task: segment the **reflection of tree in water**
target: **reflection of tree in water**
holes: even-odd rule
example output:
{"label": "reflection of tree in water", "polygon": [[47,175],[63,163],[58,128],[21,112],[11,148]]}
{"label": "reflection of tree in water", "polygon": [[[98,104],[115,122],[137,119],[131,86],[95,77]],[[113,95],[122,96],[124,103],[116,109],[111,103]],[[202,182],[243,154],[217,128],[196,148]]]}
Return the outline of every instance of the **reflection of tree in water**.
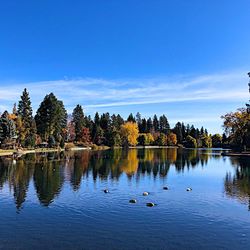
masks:
{"label": "reflection of tree in water", "polygon": [[137,150],[133,149],[128,151],[126,157],[125,157],[120,161],[118,166],[121,171],[121,172],[125,172],[128,176],[129,177],[133,176],[137,171],[139,161],[137,155]]}
{"label": "reflection of tree in water", "polygon": [[27,163],[26,165],[24,160],[19,160],[21,161],[18,161],[14,169],[13,170],[12,180],[11,181],[14,188],[14,195],[17,209],[20,209],[22,205],[25,200],[29,185],[29,182],[32,177],[33,173],[33,166],[28,164]]}
{"label": "reflection of tree in water", "polygon": [[7,159],[3,162],[6,164],[1,167],[0,168],[0,186],[2,186],[5,181],[8,181],[9,186],[11,191],[12,189],[13,191],[14,197],[17,209],[20,210],[26,198],[27,193],[29,185],[29,182],[33,174],[33,166],[29,164],[25,164],[25,162],[23,159],[16,161],[11,160],[13,159]]}
{"label": "reflection of tree in water", "polygon": [[178,172],[184,171],[186,169],[192,168],[199,164],[203,165],[207,163],[208,159],[211,155],[194,150],[183,150],[175,148],[161,148],[156,149],[129,149],[127,150],[121,149],[102,151],[87,151],[77,152],[55,153],[32,154],[24,156],[13,164],[13,159],[4,158],[0,158],[0,189],[7,182],[13,190],[15,200],[18,210],[25,200],[29,184],[33,176],[34,183],[39,201],[44,205],[47,206],[58,196],[65,180],[68,180],[74,191],[78,190],[81,184],[82,178],[93,178],[94,182],[98,177],[102,180],[109,178],[118,180],[123,173],[129,178],[135,176],[138,181],[143,175],[151,175],[154,177],[165,178],[171,166],[174,166]]}
{"label": "reflection of tree in water", "polygon": [[49,161],[45,162],[37,163],[35,165],[34,177],[34,181],[37,193],[39,200],[43,205],[48,206],[54,199],[59,193],[63,184],[64,181],[63,166],[59,160]]}
{"label": "reflection of tree in water", "polygon": [[149,175],[152,173],[155,178],[158,174],[162,177],[166,176],[170,166],[170,164],[174,159],[176,156],[176,152],[171,149],[165,150],[167,149],[156,149],[154,150],[144,149],[140,151],[139,152],[139,164],[137,178],[138,179],[142,173],[142,175],[148,174]]}
{"label": "reflection of tree in water", "polygon": [[224,180],[225,193],[230,197],[235,198],[239,200],[244,203],[248,204],[248,208],[250,211],[250,172],[249,159],[245,158],[231,158],[231,162],[235,167],[235,172],[233,176],[229,173],[226,174],[225,181]]}
{"label": "reflection of tree in water", "polygon": [[89,161],[90,154],[86,151],[82,151],[84,152],[77,152],[72,156],[72,155],[66,158],[65,166],[68,173],[70,177],[70,182],[72,187],[74,191],[78,190],[80,187],[82,176],[87,172]]}
{"label": "reflection of tree in water", "polygon": [[186,169],[194,168],[195,167],[199,164],[201,164],[201,166],[203,166],[207,164],[209,158],[213,157],[213,155],[206,154],[204,150],[202,151],[194,150],[190,149],[188,150],[184,150],[180,149],[177,153],[177,158],[174,164],[175,164],[176,169],[178,172],[182,172]]}
{"label": "reflection of tree in water", "polygon": [[8,180],[8,176],[9,176],[8,172],[11,167],[13,163],[13,160],[10,158],[4,157],[0,157],[0,189],[2,189],[5,182]]}

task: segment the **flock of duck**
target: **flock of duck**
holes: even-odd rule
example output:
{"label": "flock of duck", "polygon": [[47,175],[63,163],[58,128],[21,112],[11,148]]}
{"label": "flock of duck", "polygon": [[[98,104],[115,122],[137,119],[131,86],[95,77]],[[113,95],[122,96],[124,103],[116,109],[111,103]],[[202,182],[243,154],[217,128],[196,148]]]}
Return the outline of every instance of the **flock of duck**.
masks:
{"label": "flock of duck", "polygon": [[[151,207],[158,205],[152,202],[148,202],[147,204],[146,202],[146,206]],[[136,199],[133,199],[129,200],[129,203],[137,203],[137,200]],[[145,191],[145,192],[142,193],[143,196],[147,196],[151,193]],[[188,192],[192,191],[192,189],[193,188],[189,187],[185,190]],[[164,185],[163,190],[169,190],[169,189],[166,185],[165,187]],[[109,190],[107,189],[102,190],[105,192],[103,193],[109,193]]]}

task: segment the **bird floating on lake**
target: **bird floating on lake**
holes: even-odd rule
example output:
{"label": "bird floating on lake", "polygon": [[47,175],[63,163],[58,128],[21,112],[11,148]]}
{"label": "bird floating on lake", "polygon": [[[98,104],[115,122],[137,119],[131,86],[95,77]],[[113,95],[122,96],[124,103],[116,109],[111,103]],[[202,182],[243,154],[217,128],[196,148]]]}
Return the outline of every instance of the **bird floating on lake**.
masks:
{"label": "bird floating on lake", "polygon": [[109,193],[109,190],[107,189],[102,190],[105,192],[103,193]]}
{"label": "bird floating on lake", "polygon": [[189,187],[185,190],[188,191],[192,191],[192,188]]}
{"label": "bird floating on lake", "polygon": [[169,190],[169,189],[166,185],[165,187],[164,185],[163,190]]}
{"label": "bird floating on lake", "polygon": [[149,192],[143,192],[143,196],[148,196],[149,194]]}

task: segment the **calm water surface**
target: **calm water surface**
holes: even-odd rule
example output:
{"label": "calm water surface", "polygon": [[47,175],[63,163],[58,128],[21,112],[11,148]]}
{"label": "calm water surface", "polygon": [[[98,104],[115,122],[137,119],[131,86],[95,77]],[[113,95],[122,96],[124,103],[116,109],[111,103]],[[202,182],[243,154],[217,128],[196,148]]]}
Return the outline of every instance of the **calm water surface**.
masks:
{"label": "calm water surface", "polygon": [[[219,150],[132,149],[127,151],[121,150],[110,151],[39,154],[27,155],[15,161],[5,157],[0,158],[0,249],[250,249],[250,158],[233,158],[221,157]],[[158,205],[154,207],[147,207],[146,202],[153,202]],[[138,199],[136,204],[128,203],[131,198]],[[150,196],[142,196],[143,191],[148,191]],[[187,192],[186,187],[192,187],[193,192]],[[103,192],[106,187],[111,191],[107,194]],[[169,190],[162,190],[167,185]]]}

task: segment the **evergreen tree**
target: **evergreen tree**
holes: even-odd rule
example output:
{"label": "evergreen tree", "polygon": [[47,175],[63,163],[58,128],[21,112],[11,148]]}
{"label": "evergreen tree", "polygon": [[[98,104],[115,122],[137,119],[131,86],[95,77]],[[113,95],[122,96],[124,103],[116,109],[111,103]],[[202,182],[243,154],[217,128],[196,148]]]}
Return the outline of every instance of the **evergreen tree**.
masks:
{"label": "evergreen tree", "polygon": [[[21,96],[21,99],[18,104],[17,114],[21,119],[22,126],[22,130],[20,131],[19,132],[19,142],[24,146],[34,146],[33,139],[31,138],[35,138],[36,131],[36,127],[33,121],[31,102],[30,99],[29,94],[26,88],[25,88]],[[16,108],[14,107],[12,112],[16,112]]]}
{"label": "evergreen tree", "polygon": [[188,123],[186,126],[186,130],[185,137],[188,137],[186,136],[190,135],[190,125]]}
{"label": "evergreen tree", "polygon": [[100,124],[100,119],[99,114],[97,111],[94,118],[94,122],[96,126],[99,126]]}
{"label": "evergreen tree", "polygon": [[18,111],[17,109],[18,114],[22,119],[23,126],[28,130],[31,128],[33,119],[32,114],[32,110],[30,98],[26,88],[25,88],[22,94],[21,99],[19,102],[18,107]]}
{"label": "evergreen tree", "polygon": [[0,119],[0,144],[2,144],[4,142],[8,141],[8,142],[16,138],[16,128],[15,124],[13,120],[9,119],[9,115],[7,111],[5,111],[2,115]]}
{"label": "evergreen tree", "polygon": [[178,144],[179,143],[182,143],[183,141],[182,126],[183,125],[179,122],[177,122],[173,130],[173,131],[176,135]]}
{"label": "evergreen tree", "polygon": [[17,106],[16,108],[16,103],[14,103],[12,113],[17,116],[18,115]]}
{"label": "evergreen tree", "polygon": [[202,125],[200,132],[200,136],[204,136],[204,129]]}
{"label": "evergreen tree", "polygon": [[142,120],[141,129],[140,133],[146,133],[148,131],[147,126],[147,121],[144,117]]}
{"label": "evergreen tree", "polygon": [[136,121],[138,125],[141,124],[142,120],[141,115],[139,112],[137,112],[136,117]]}
{"label": "evergreen tree", "polygon": [[196,134],[196,130],[194,126],[192,125],[191,124],[190,131],[189,135],[194,138],[196,139],[197,138]]}
{"label": "evergreen tree", "polygon": [[118,131],[119,131],[121,126],[124,122],[123,118],[118,114],[117,117],[114,113],[111,117],[111,125],[113,130],[114,128]]}
{"label": "evergreen tree", "polygon": [[37,131],[43,140],[48,140],[49,136],[54,136],[56,142],[60,142],[66,135],[65,130],[66,132],[67,122],[67,114],[63,104],[63,102],[58,100],[53,93],[48,94],[50,95],[46,95],[39,107],[36,114],[35,119],[37,127]]}
{"label": "evergreen tree", "polygon": [[186,127],[184,123],[182,122],[181,126],[182,128],[181,127],[182,131],[183,141],[185,141],[186,137]]}
{"label": "evergreen tree", "polygon": [[142,121],[141,114],[138,112],[137,111],[136,118],[136,122],[138,126],[139,131],[141,134],[142,128]]}
{"label": "evergreen tree", "polygon": [[147,120],[147,131],[146,132],[148,133],[152,131],[153,129],[153,123],[151,118],[150,116]]}
{"label": "evergreen tree", "polygon": [[163,116],[160,116],[159,121],[159,129],[161,133],[168,134],[170,133],[170,127],[167,117],[165,115],[161,115]]}
{"label": "evergreen tree", "polygon": [[127,119],[127,122],[131,122],[135,123],[136,121],[136,120],[131,112]]}
{"label": "evergreen tree", "polygon": [[159,130],[159,123],[158,119],[156,115],[154,115],[153,120],[153,127],[155,132],[158,132]]}
{"label": "evergreen tree", "polygon": [[73,119],[72,119],[74,124],[75,132],[75,139],[76,141],[80,141],[81,140],[83,127],[85,126],[85,122],[83,110],[81,105],[78,104],[74,109],[73,112]]}

